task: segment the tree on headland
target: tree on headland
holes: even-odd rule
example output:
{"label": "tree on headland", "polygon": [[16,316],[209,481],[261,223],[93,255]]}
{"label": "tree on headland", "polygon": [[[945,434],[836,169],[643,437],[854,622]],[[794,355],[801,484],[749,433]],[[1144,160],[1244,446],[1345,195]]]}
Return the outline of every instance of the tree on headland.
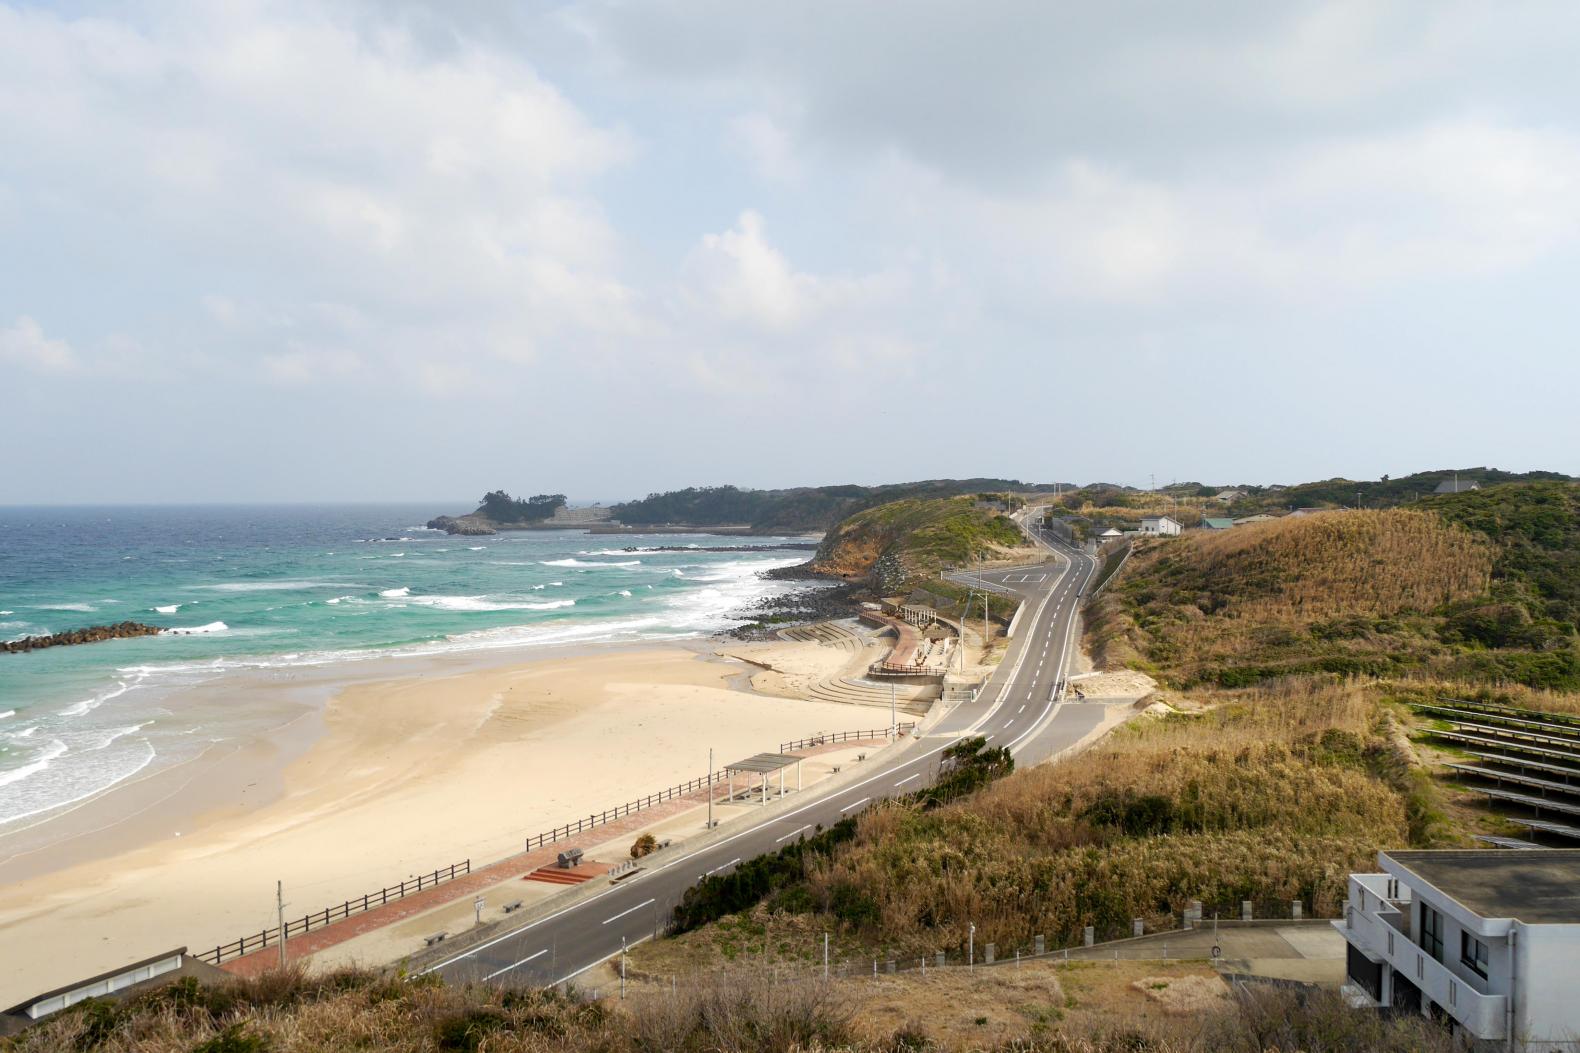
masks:
{"label": "tree on headland", "polygon": [[566,497],[562,494],[539,494],[525,500],[513,498],[504,490],[495,490],[484,495],[476,514],[496,523],[516,523],[541,521],[551,518],[558,509],[566,505]]}

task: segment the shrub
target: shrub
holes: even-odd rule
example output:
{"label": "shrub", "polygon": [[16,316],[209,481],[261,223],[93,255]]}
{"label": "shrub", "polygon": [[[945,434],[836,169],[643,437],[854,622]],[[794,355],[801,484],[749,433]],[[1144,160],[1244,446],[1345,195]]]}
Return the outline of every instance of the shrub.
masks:
{"label": "shrub", "polygon": [[658,846],[656,838],[650,833],[643,833],[635,841],[630,849],[630,856],[634,859],[642,858],[655,852]]}

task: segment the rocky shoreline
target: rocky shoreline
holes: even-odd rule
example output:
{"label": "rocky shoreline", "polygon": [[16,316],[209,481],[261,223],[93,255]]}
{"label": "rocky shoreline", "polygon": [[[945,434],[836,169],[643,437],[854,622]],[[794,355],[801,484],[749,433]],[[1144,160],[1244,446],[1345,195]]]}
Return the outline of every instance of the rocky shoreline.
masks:
{"label": "rocky shoreline", "polygon": [[96,626],[43,636],[32,636],[8,642],[0,642],[0,652],[11,653],[20,653],[52,647],[90,643],[113,639],[121,639],[157,635],[165,631],[163,627],[129,621],[110,625]]}
{"label": "rocky shoreline", "polygon": [[[724,631],[721,635],[734,639],[748,641],[774,639],[778,630],[794,626],[853,617],[861,612],[861,587],[850,583],[836,583],[825,588],[766,598],[733,613],[735,617],[752,619],[745,624]],[[763,572],[763,576],[777,580],[829,580],[806,570],[809,564]],[[787,571],[801,571],[798,575]]]}

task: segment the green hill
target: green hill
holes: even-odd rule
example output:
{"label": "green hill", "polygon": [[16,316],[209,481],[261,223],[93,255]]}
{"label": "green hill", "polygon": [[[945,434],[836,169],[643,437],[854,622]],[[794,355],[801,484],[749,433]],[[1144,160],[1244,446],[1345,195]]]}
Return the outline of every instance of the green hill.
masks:
{"label": "green hill", "polygon": [[819,573],[846,578],[868,580],[880,591],[889,595],[934,578],[945,566],[966,566],[977,560],[1027,554],[1029,547],[1021,531],[1008,516],[967,496],[942,499],[908,499],[891,502],[857,513],[843,520],[827,534],[814,559],[812,568]]}
{"label": "green hill", "polygon": [[980,478],[963,480],[931,480],[874,486],[848,484],[786,489],[754,490],[733,486],[695,487],[658,494],[612,506],[613,517],[633,526],[679,524],[703,526],[748,525],[758,532],[824,531],[857,511],[892,501],[909,498],[947,497],[963,494],[1020,490],[1023,484],[1014,480]]}

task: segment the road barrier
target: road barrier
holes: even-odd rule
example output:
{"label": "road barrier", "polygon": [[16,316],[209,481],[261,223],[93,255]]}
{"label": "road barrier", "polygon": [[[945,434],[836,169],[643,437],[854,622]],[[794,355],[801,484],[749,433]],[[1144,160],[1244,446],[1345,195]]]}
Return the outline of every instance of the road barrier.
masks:
{"label": "road barrier", "polygon": [[[408,879],[395,886],[388,887],[285,923],[285,939],[289,939],[309,931],[389,903],[471,872],[470,859]],[[216,965],[280,943],[280,930],[277,926],[204,951],[191,953],[194,958]]]}

